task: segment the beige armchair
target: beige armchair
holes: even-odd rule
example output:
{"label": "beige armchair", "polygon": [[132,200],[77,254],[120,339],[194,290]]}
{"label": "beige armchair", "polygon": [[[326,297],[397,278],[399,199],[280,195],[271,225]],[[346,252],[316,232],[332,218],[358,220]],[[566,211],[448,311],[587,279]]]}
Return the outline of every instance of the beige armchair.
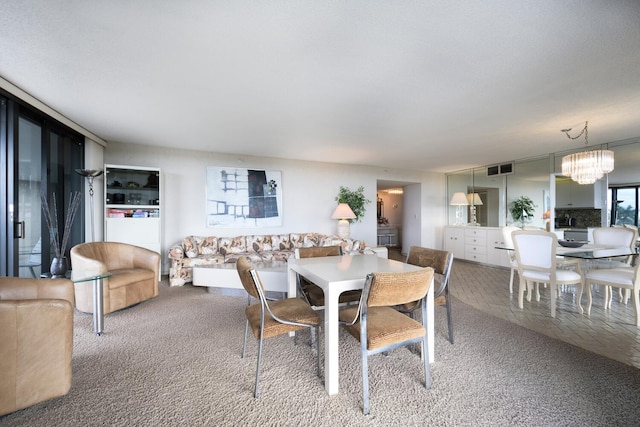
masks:
{"label": "beige armchair", "polygon": [[72,282],[67,279],[38,279],[7,277],[0,277],[0,416],[68,393],[71,387],[72,367],[74,291]]}
{"label": "beige armchair", "polygon": [[[73,280],[109,273],[111,277],[104,279],[103,292],[103,305],[105,314],[127,307],[157,296],[160,266],[160,254],[144,248],[124,243],[112,242],[92,242],[75,245],[70,251],[72,275]],[[91,281],[75,283],[76,308],[80,311],[93,314],[93,294]]]}

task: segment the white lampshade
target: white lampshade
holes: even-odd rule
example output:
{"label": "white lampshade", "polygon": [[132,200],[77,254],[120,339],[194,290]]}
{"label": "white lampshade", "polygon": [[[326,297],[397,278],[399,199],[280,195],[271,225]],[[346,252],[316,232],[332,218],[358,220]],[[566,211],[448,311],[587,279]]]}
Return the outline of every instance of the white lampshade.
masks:
{"label": "white lampshade", "polygon": [[356,216],[348,204],[344,203],[340,203],[336,208],[331,217],[333,219],[339,219],[338,226],[338,236],[344,239],[349,237],[350,231],[350,225],[348,219],[355,219]]}
{"label": "white lampshade", "polygon": [[469,205],[478,206],[484,205],[478,193],[470,193],[466,195],[466,197]]}
{"label": "white lampshade", "polygon": [[464,206],[469,205],[469,201],[468,201],[466,196],[465,193],[461,192],[457,192],[453,194],[453,195],[450,202],[450,205],[459,206]]}
{"label": "white lampshade", "polygon": [[340,203],[336,208],[333,213],[331,218],[334,219],[354,219],[357,217],[356,216],[350,207],[347,203]]}

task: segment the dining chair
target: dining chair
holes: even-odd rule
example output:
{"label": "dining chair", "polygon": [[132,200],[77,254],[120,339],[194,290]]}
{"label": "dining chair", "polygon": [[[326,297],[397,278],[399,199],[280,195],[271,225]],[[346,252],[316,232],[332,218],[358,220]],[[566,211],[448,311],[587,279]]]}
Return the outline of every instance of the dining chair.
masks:
{"label": "dining chair", "polygon": [[[636,241],[638,237],[638,233],[637,229],[626,227],[614,226],[612,227],[601,227],[593,229],[593,235],[594,245],[598,247],[628,247],[635,252]],[[632,257],[623,257],[614,259],[602,260],[598,260],[596,266],[601,269],[620,268],[626,268],[631,266]],[[611,287],[605,285],[604,289],[605,293],[605,308],[610,308],[612,297]],[[629,296],[628,291],[625,297],[622,293],[622,288],[619,288],[620,300],[626,302]]]}
{"label": "dining chair", "polygon": [[[556,316],[556,301],[558,293],[558,286],[565,285],[578,285],[580,296],[583,290],[583,278],[578,265],[578,271],[557,269],[557,260],[556,256],[557,238],[555,233],[543,231],[522,230],[512,232],[513,241],[518,267],[518,272],[520,279],[518,300],[519,308],[523,310],[523,301],[525,288],[530,287],[530,283],[543,283],[548,285],[550,289],[551,311],[551,318]],[[579,312],[584,312],[578,297],[577,303]]]}
{"label": "dining chair", "polygon": [[[514,251],[508,249],[507,253],[509,258],[510,270],[509,292],[513,295],[513,282],[515,273],[518,269],[516,257]],[[501,228],[504,243],[506,247],[513,247],[512,231],[520,230],[520,227],[510,226],[506,226]]]}
{"label": "dining chair", "polygon": [[[585,280],[588,300],[587,305],[587,315],[590,315],[591,306],[592,304],[591,285],[598,284],[607,287],[615,287],[622,289],[629,290],[632,294],[635,313],[635,325],[640,328],[640,275],[639,273],[640,263],[637,259],[633,267],[622,267],[610,269],[593,269],[587,272],[585,276]],[[604,303],[604,309],[611,308],[611,300],[605,298]]]}
{"label": "dining chair", "polygon": [[[417,271],[394,273],[372,273],[367,275],[360,302],[357,306],[350,306],[340,311],[339,318],[342,326],[356,339],[360,341],[361,353],[363,405],[363,413],[367,416],[370,412],[368,370],[368,357],[373,355],[416,343],[422,343],[422,354],[425,377],[425,388],[429,389],[431,385],[428,351],[426,297],[432,282],[434,272],[433,268],[428,267]],[[420,301],[421,311],[421,322],[396,310],[394,306],[410,303],[414,301]]]}
{"label": "dining chair", "polygon": [[[298,292],[315,310],[323,310],[325,305],[324,296],[324,291],[318,286],[302,276],[297,275],[296,283]],[[317,257],[342,256],[342,247],[338,245],[333,246],[295,248],[294,255],[296,259]],[[339,303],[343,304],[359,302],[361,295],[361,290],[344,291],[339,297]]]}
{"label": "dining chair", "polygon": [[[445,306],[447,312],[448,334],[450,343],[454,344],[452,315],[450,297],[450,277],[451,269],[453,264],[454,254],[451,252],[416,246],[411,246],[406,259],[406,263],[422,267],[431,267],[434,271],[434,305],[439,306]],[[420,306],[420,301],[414,301],[414,302],[396,307],[399,311],[412,315]]]}
{"label": "dining chair", "polygon": [[[270,302],[266,297],[264,289],[257,272],[250,264],[246,257],[242,257],[237,260],[237,270],[244,288],[249,295],[248,305],[245,310],[246,319],[242,356],[245,359],[248,330],[250,326],[255,337],[258,341],[258,353],[254,394],[254,398],[258,398],[260,369],[262,355],[263,341],[268,338],[308,328],[314,336],[321,322],[319,316],[306,302],[299,298],[287,298]],[[316,371],[320,378],[319,346],[317,346]],[[251,298],[257,299],[259,303],[252,304]]]}

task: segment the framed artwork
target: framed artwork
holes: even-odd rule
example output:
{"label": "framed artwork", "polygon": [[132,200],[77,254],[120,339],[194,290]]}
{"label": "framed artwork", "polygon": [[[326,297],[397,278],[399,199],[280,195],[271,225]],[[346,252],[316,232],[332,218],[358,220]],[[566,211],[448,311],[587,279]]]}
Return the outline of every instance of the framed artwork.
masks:
{"label": "framed artwork", "polygon": [[206,168],[206,219],[207,227],[214,228],[245,228],[277,226],[282,226],[282,195],[281,172],[277,171],[210,166]]}

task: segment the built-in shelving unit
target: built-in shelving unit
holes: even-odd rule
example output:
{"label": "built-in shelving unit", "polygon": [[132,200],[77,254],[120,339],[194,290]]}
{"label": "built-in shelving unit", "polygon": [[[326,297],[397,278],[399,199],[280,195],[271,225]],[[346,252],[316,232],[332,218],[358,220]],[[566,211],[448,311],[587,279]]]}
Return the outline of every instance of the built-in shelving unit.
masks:
{"label": "built-in shelving unit", "polygon": [[105,241],[111,241],[129,243],[161,253],[161,180],[160,169],[134,166],[110,165],[105,165]]}

